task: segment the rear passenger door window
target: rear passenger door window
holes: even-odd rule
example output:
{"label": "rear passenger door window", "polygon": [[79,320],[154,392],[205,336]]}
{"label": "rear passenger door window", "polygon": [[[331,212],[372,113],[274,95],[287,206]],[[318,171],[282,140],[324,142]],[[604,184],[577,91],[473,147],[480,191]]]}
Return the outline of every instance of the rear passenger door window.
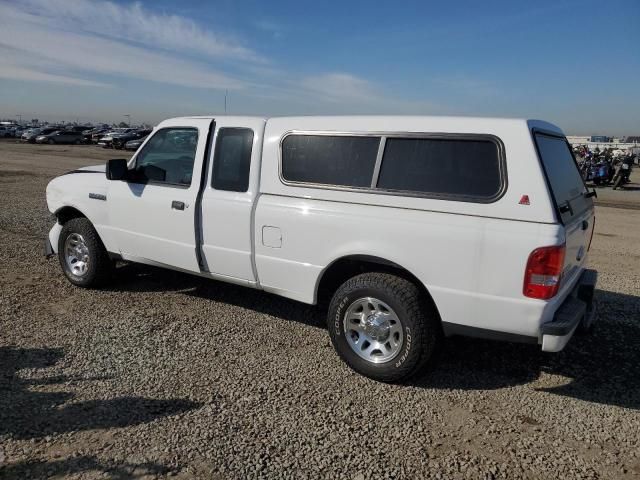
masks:
{"label": "rear passenger door window", "polygon": [[283,180],[291,182],[366,188],[371,186],[380,138],[375,136],[363,136],[311,135],[293,134],[285,137],[282,143],[282,157],[281,172]]}
{"label": "rear passenger door window", "polygon": [[253,130],[245,128],[219,128],[213,163],[212,187],[219,190],[238,192],[246,192],[248,188],[252,149],[254,134]]}
{"label": "rear passenger door window", "polygon": [[502,191],[503,183],[501,156],[498,144],[488,139],[408,138],[387,137],[377,182],[377,188],[396,191],[414,192],[430,196],[468,199],[472,201],[488,202],[497,198]]}

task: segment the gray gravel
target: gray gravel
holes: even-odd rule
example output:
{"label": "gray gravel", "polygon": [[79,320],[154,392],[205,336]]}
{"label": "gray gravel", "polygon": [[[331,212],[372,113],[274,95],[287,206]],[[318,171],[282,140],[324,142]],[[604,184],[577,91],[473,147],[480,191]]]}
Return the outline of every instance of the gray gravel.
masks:
{"label": "gray gravel", "polygon": [[593,336],[575,338],[561,354],[543,354],[534,346],[449,338],[437,363],[410,385],[379,385],[352,372],[336,357],[326,333],[322,310],[251,290],[142,266],[124,265],[118,269],[116,283],[102,291],[88,291],[72,287],[63,277],[55,260],[44,260],[39,240],[50,228],[43,192],[50,177],[75,166],[95,164],[116,155],[91,147],[43,147],[0,144],[0,478],[342,478],[346,479],[389,478],[638,478],[640,468],[640,210],[599,208],[590,262],[600,270],[599,321]]}

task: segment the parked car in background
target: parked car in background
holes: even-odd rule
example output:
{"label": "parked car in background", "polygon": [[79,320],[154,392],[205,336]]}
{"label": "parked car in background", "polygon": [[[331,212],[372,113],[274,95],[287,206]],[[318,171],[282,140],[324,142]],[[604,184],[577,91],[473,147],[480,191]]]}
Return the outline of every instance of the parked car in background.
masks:
{"label": "parked car in background", "polygon": [[41,129],[42,128],[28,128],[22,133],[21,138],[22,140],[26,140],[30,135],[40,133]]}
{"label": "parked car in background", "polygon": [[104,148],[111,148],[113,143],[114,138],[116,138],[130,133],[135,131],[137,129],[129,128],[120,128],[109,132],[99,140],[98,145],[100,145]]}
{"label": "parked car in background", "polygon": [[13,132],[13,136],[16,138],[21,138],[22,134],[26,131],[26,128],[22,126],[18,126],[14,128]]}
{"label": "parked car in background", "polygon": [[0,125],[0,138],[9,138],[13,136],[12,132],[11,131],[8,127]]}
{"label": "parked car in background", "polygon": [[147,134],[146,136],[133,140],[131,140],[125,143],[124,149],[126,150],[133,151],[137,150],[144,142],[148,136]]}
{"label": "parked car in background", "polygon": [[2,123],[4,124],[0,124],[0,127],[2,127],[3,131],[1,136],[8,137],[8,138],[15,137],[15,130],[16,132],[16,128],[20,127],[16,124],[6,123]]}
{"label": "parked car in background", "polygon": [[106,135],[114,129],[110,128],[103,127],[96,130],[92,132],[90,141],[91,143],[98,144],[98,143],[102,137]]}
{"label": "parked car in background", "polygon": [[70,130],[59,130],[46,134],[42,134],[36,137],[36,143],[61,144],[82,144],[82,136],[81,132]]}
{"label": "parked car in background", "polygon": [[90,129],[89,129],[82,132],[83,138],[83,142],[86,143],[92,143],[92,138],[94,134],[96,135],[101,134],[107,130],[103,127],[95,127]]}
{"label": "parked car in background", "polygon": [[[450,117],[389,116],[297,117],[266,118],[224,116],[179,118],[163,121],[130,160],[120,159],[70,172],[51,181],[46,190],[48,208],[57,218],[45,243],[45,253],[57,254],[63,273],[74,286],[97,287],[111,280],[114,260],[140,262],[259,289],[309,304],[327,304],[328,333],[340,357],[357,372],[381,381],[397,381],[417,373],[442,344],[444,335],[466,335],[538,344],[544,352],[560,352],[578,328],[588,330],[595,316],[593,297],[598,274],[586,266],[594,225],[594,192],[586,189],[562,129],[539,120]],[[274,330],[274,341],[287,333]]]}
{"label": "parked car in background", "polygon": [[113,137],[112,144],[113,148],[118,149],[124,148],[125,144],[130,141],[139,139],[147,136],[151,133],[152,129],[140,129],[120,135],[114,135]]}
{"label": "parked car in background", "polygon": [[48,135],[56,131],[60,130],[60,127],[49,127],[37,129],[34,130],[26,136],[25,140],[30,143],[36,143],[36,138],[41,135]]}
{"label": "parked car in background", "polygon": [[84,132],[93,129],[93,127],[91,126],[73,125],[75,126],[69,127],[65,130],[70,130],[78,132]]}

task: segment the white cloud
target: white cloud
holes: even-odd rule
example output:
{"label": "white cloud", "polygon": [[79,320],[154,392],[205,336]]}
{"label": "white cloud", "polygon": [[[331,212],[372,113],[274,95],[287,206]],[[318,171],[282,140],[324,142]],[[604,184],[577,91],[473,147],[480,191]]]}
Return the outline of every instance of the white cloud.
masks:
{"label": "white cloud", "polygon": [[99,82],[78,78],[71,77],[63,75],[59,75],[48,73],[25,67],[5,64],[0,70],[0,78],[15,80],[47,82],[79,86],[108,87],[109,85]]}
{"label": "white cloud", "polygon": [[224,38],[200,27],[193,20],[176,15],[156,14],[143,7],[139,2],[123,5],[101,0],[19,0],[23,9],[35,16],[46,18],[48,23],[63,25],[71,31],[94,33],[113,39],[139,43],[154,48],[160,48],[178,52],[191,52],[213,57],[225,57],[261,63],[265,61],[254,52],[238,43]]}
{"label": "white cloud", "polygon": [[[372,82],[347,72],[331,72],[305,76],[296,75],[236,41],[216,34],[185,17],[154,13],[137,2],[123,5],[104,0],[17,0],[10,2],[0,0],[0,78],[93,87],[112,86],[127,78],[200,89],[235,90],[234,99],[247,110],[257,108],[255,99],[280,113],[301,112],[385,112],[412,111],[423,107],[398,101],[396,95],[388,97]],[[282,31],[279,25],[264,20],[254,22],[252,26],[279,37]],[[110,97],[105,94],[100,96],[106,107]]]}
{"label": "white cloud", "polygon": [[[37,58],[42,58],[50,64],[54,63],[58,69],[63,68],[77,72],[86,72],[141,79],[190,87],[239,89],[243,87],[243,82],[216,71],[196,61],[182,59],[174,55],[154,52],[146,48],[134,46],[118,41],[84,33],[72,33],[64,30],[58,24],[58,19],[46,19],[20,10],[16,7],[0,4],[0,45],[21,51],[21,55],[14,57],[14,74],[17,60],[23,64],[34,64]],[[6,61],[0,56],[0,71],[8,68]]]}
{"label": "white cloud", "polygon": [[102,82],[70,75],[58,68],[56,63],[42,57],[27,55],[17,50],[0,45],[0,78],[15,80],[19,80],[39,82],[46,82],[71,85],[93,87],[110,87],[110,85]]}

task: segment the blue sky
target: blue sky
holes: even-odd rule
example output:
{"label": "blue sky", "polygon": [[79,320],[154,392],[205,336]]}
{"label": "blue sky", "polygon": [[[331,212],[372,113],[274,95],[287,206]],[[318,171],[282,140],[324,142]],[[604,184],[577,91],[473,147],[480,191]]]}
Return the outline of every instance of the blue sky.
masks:
{"label": "blue sky", "polygon": [[227,89],[229,113],[263,115],[376,113],[536,117],[558,123],[567,133],[640,134],[640,1],[467,1],[364,2],[356,1],[208,1],[0,0],[0,117],[40,118],[49,120],[120,121],[129,113],[135,121],[154,122],[175,115],[222,113]]}

